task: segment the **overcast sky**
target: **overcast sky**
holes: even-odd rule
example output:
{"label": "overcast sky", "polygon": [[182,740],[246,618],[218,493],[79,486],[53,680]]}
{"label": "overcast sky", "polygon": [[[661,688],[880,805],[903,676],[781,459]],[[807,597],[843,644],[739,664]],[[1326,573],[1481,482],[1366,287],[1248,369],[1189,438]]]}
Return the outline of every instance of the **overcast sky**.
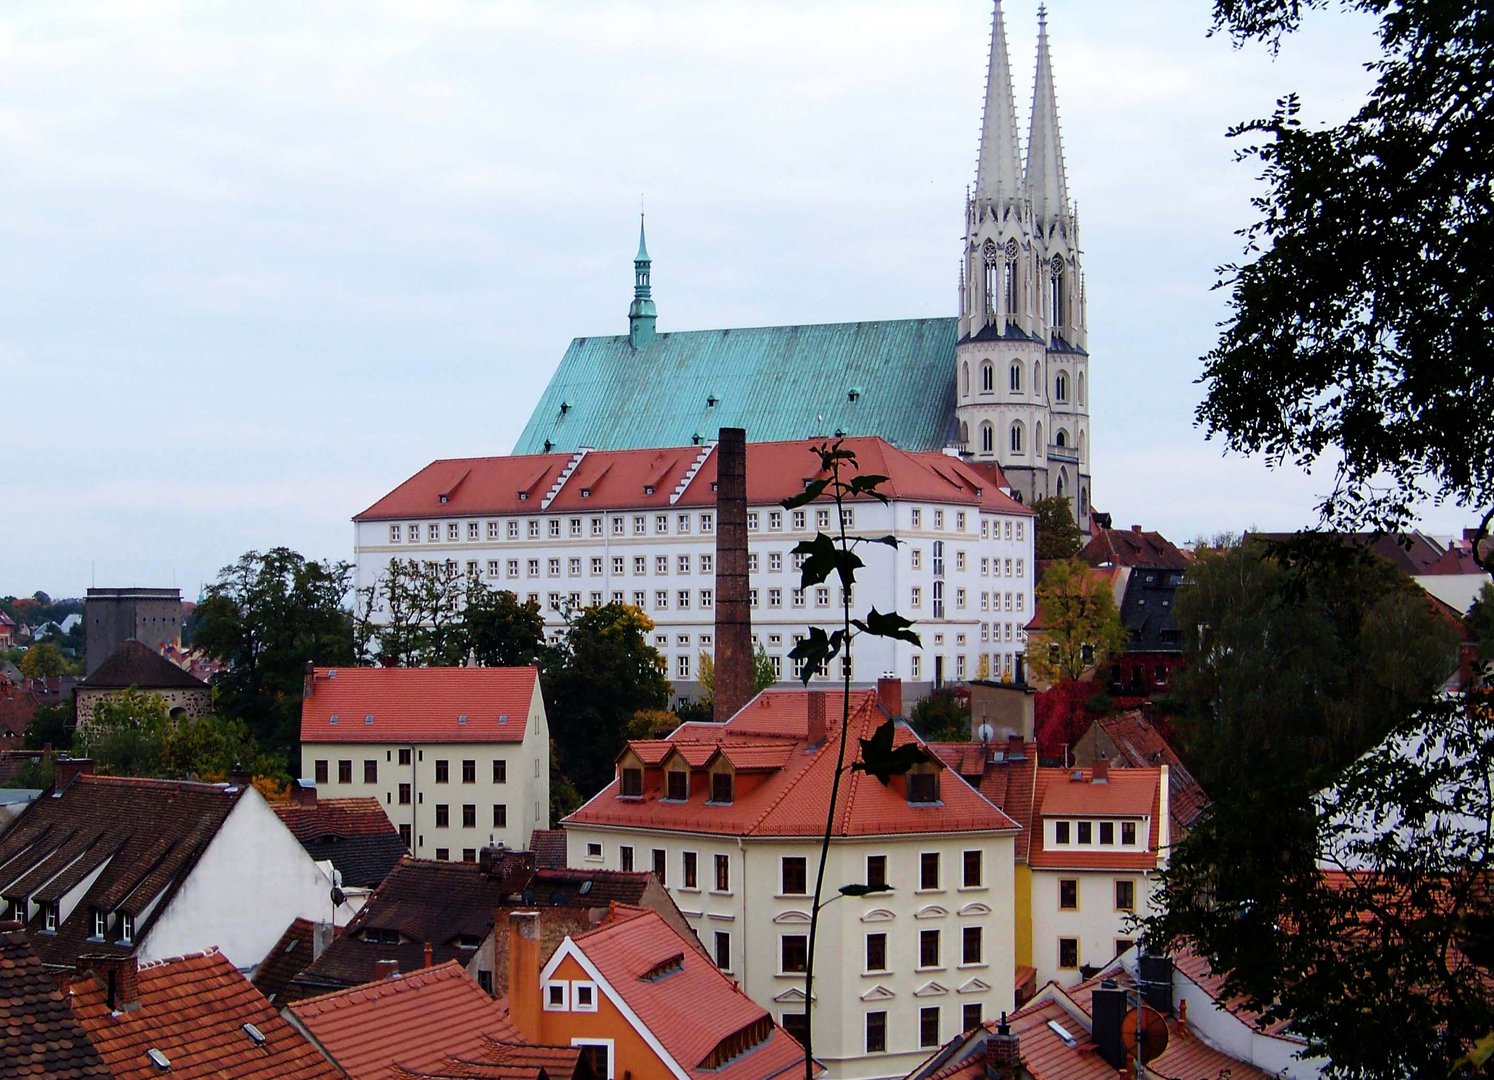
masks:
{"label": "overcast sky", "polygon": [[[0,382],[5,402],[7,540],[0,544],[0,593],[78,595],[89,585],[178,585],[189,597],[243,551],[285,544],[311,557],[351,558],[350,517],[434,458],[508,453],[572,336],[625,333],[640,195],[646,200],[660,330],[954,315],[964,191],[974,172],[989,33],[988,0],[798,0],[275,3],[51,0],[0,9]],[[1209,0],[1053,0],[1049,18],[1071,193],[1079,205],[1089,298],[1095,506],[1183,541],[1213,531],[1302,526],[1327,481],[1224,456],[1192,426],[1198,366],[1223,309],[1212,268],[1237,255],[1256,170],[1234,162],[1225,129],[1298,89],[1315,119],[1345,116],[1367,88],[1372,26],[1335,12],[1317,16],[1278,58],[1206,37]],[[1036,0],[1004,3],[1024,134],[1035,50]],[[1456,532],[1460,515],[1429,510],[1430,530]]]}

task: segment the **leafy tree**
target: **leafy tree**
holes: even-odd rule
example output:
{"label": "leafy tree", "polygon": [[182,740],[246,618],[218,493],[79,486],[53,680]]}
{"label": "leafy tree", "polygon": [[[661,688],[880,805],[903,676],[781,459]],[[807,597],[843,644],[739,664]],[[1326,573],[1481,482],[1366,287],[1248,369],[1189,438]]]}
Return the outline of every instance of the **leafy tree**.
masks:
{"label": "leafy tree", "polygon": [[94,759],[98,772],[124,776],[155,776],[160,771],[162,741],[171,723],[166,702],[160,695],[131,688],[107,695],[96,703],[91,717],[81,718],[75,741],[80,755]]}
{"label": "leafy tree", "polygon": [[[1147,939],[1155,944],[1188,943],[1226,977],[1226,991],[1285,1020],[1334,1061],[1337,1075],[1357,1077],[1444,1075],[1455,1052],[1427,1011],[1440,993],[1456,993],[1447,978],[1448,912],[1426,907],[1440,880],[1466,883],[1467,859],[1480,876],[1489,856],[1486,818],[1479,818],[1476,854],[1441,815],[1442,800],[1469,798],[1443,788],[1448,760],[1426,753],[1431,743],[1412,734],[1434,721],[1461,749],[1489,755],[1489,709],[1469,720],[1485,732],[1453,736],[1437,692],[1452,666],[1455,637],[1408,578],[1361,548],[1335,544],[1304,550],[1301,541],[1285,545],[1255,542],[1201,556],[1177,602],[1186,662],[1175,683],[1173,726],[1190,767],[1214,799],[1211,810],[1173,850],[1162,880],[1162,913],[1147,921]],[[1333,813],[1350,813],[1377,838],[1357,838]],[[1360,876],[1346,880],[1323,877],[1318,865],[1336,863]],[[1406,1065],[1416,1054],[1442,1063],[1442,1072]],[[1369,751],[1399,737],[1408,754]],[[1487,799],[1487,770],[1476,783]],[[1477,799],[1462,804],[1480,814]]]}
{"label": "leafy tree", "polygon": [[[703,651],[699,654],[697,681],[703,692],[702,697],[688,707],[690,714],[688,718],[709,721],[713,718],[714,680],[715,668],[713,655]],[[751,692],[753,696],[773,686],[778,677],[771,658],[760,643],[753,654],[753,679]],[[680,719],[686,719],[685,711],[679,711]]]}
{"label": "leafy tree", "polygon": [[[1203,360],[1206,395],[1196,419],[1232,449],[1303,467],[1327,459],[1337,469],[1334,486],[1319,508],[1333,526],[1396,529],[1411,521],[1417,501],[1428,496],[1481,510],[1484,536],[1494,513],[1494,383],[1487,375],[1494,344],[1488,251],[1494,238],[1494,79],[1494,9],[1479,0],[1343,0],[1342,5],[1378,17],[1380,56],[1368,66],[1378,81],[1356,114],[1334,126],[1306,127],[1297,94],[1281,97],[1270,116],[1240,124],[1230,134],[1245,140],[1238,157],[1261,162],[1266,190],[1253,201],[1260,220],[1245,231],[1245,259],[1220,269],[1219,287],[1230,290],[1229,311],[1219,342]],[[1238,44],[1257,39],[1274,46],[1298,26],[1306,9],[1328,7],[1328,0],[1214,0],[1214,29],[1228,32]]]}
{"label": "leafy tree", "polygon": [[1030,632],[1027,651],[1028,665],[1036,676],[1051,684],[1077,680],[1111,655],[1124,650],[1128,638],[1107,581],[1093,574],[1088,566],[1074,559],[1065,559],[1052,563],[1046,570],[1036,592],[1041,629]]}
{"label": "leafy tree", "polygon": [[544,620],[537,601],[520,601],[512,591],[494,589],[474,574],[462,572],[454,563],[393,559],[373,584],[359,590],[356,634],[360,655],[374,652],[383,664],[454,666],[473,658],[486,666],[509,666],[536,663],[545,651]]}
{"label": "leafy tree", "polygon": [[650,642],[654,623],[638,608],[614,603],[566,613],[566,629],[551,650],[542,672],[542,685],[561,772],[587,798],[612,780],[614,759],[626,741],[628,725],[639,710],[666,708],[671,688],[663,670],[663,659]]}
{"label": "leafy tree", "polygon": [[1068,499],[1062,496],[1051,496],[1035,500],[1032,507],[1036,514],[1034,525],[1034,557],[1039,560],[1069,559],[1076,555],[1083,545],[1083,536],[1073,518]]}
{"label": "leafy tree", "polygon": [[353,661],[353,628],[351,615],[341,606],[349,587],[350,563],[310,561],[283,546],[264,553],[249,551],[232,566],[225,567],[196,611],[194,646],[229,665],[213,679],[216,710],[226,718],[244,721],[249,733],[267,752],[281,754],[289,767],[298,738],[303,672],[308,661],[321,665],[347,665]]}
{"label": "leafy tree", "polygon": [[69,666],[58,645],[50,641],[42,641],[33,644],[27,649],[18,666],[22,674],[32,678],[44,678],[65,674]]}
{"label": "leafy tree", "polygon": [[916,704],[911,711],[909,721],[912,726],[925,741],[939,742],[954,741],[968,741],[971,733],[969,693],[961,694],[950,686],[935,691]]}
{"label": "leafy tree", "polygon": [[58,704],[39,707],[28,723],[23,736],[23,746],[27,749],[41,749],[48,745],[57,750],[70,749],[72,742],[73,703],[69,700]]}
{"label": "leafy tree", "polygon": [[1465,618],[1465,623],[1473,641],[1478,642],[1478,657],[1485,662],[1494,661],[1494,583],[1486,583],[1470,606]]}

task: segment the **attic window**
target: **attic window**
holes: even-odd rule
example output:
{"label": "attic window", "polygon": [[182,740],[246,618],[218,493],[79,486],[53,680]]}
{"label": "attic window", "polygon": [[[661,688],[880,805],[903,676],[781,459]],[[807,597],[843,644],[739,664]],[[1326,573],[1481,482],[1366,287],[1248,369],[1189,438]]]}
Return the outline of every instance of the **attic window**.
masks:
{"label": "attic window", "polygon": [[331,714],[329,718],[329,724],[335,725],[339,723],[339,714]]}
{"label": "attic window", "polygon": [[260,1029],[252,1023],[247,1022],[241,1025],[241,1029],[256,1046],[263,1046],[266,1041],[266,1037]]}
{"label": "attic window", "polygon": [[118,942],[127,944],[133,942],[134,918],[130,913],[120,912],[117,919],[118,933]]}
{"label": "attic window", "polygon": [[92,912],[93,932],[91,938],[97,940],[103,940],[106,932],[106,914],[100,910],[95,910]]}
{"label": "attic window", "polygon": [[911,804],[930,804],[939,802],[937,772],[931,768],[916,769],[909,772],[906,777],[907,802]]}
{"label": "attic window", "polygon": [[581,488],[581,497],[584,499],[589,499],[592,493],[591,488],[587,487]]}
{"label": "attic window", "polygon": [[468,714],[460,714],[457,718],[457,723],[460,725],[466,725],[468,722]]}
{"label": "attic window", "polygon": [[517,495],[519,501],[527,501],[528,493],[524,491],[520,491]]}
{"label": "attic window", "polygon": [[621,782],[620,791],[622,797],[631,798],[641,798],[643,793],[643,770],[635,767],[626,767],[621,769]]}
{"label": "attic window", "polygon": [[711,802],[719,804],[732,804],[734,800],[734,793],[733,774],[726,772],[716,772],[711,775]]}
{"label": "attic window", "polygon": [[644,494],[647,496],[651,496],[655,494],[655,488],[653,484],[644,485]]}
{"label": "attic window", "polygon": [[170,1059],[159,1049],[153,1047],[147,1050],[146,1056],[156,1067],[162,1071],[169,1071],[171,1067]]}
{"label": "attic window", "polygon": [[645,980],[654,981],[669,975],[683,970],[684,952],[679,952],[671,955],[653,965],[639,977]]}
{"label": "attic window", "polygon": [[438,496],[438,500],[440,504],[446,504],[449,502],[449,498],[447,494],[442,494]]}
{"label": "attic window", "polygon": [[684,801],[688,800],[689,780],[688,773],[682,769],[669,769],[666,774],[666,798],[675,801]]}
{"label": "attic window", "polygon": [[364,718],[364,723],[367,725],[372,725],[374,722],[374,714],[366,714]]}

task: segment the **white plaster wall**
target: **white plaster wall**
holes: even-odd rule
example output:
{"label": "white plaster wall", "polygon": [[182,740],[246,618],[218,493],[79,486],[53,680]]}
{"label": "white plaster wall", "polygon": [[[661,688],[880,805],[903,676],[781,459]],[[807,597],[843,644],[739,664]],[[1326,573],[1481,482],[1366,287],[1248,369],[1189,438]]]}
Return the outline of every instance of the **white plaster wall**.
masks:
{"label": "white plaster wall", "polygon": [[295,917],[324,922],[334,914],[328,879],[253,788],[245,791],[204,853],[135,951],[141,962],[171,957],[216,946],[241,970],[257,965]]}
{"label": "white plaster wall", "polygon": [[[1058,966],[1059,939],[1071,937],[1079,940],[1079,964],[1097,966],[1107,963],[1116,955],[1115,941],[1121,938],[1135,939],[1137,932],[1128,927],[1130,912],[1115,909],[1115,881],[1122,879],[1133,882],[1137,917],[1145,918],[1152,913],[1151,894],[1155,886],[1155,875],[1131,871],[1078,871],[1037,869],[1032,872],[1033,963],[1037,970],[1037,985],[1041,987],[1051,980],[1070,987],[1082,980],[1079,968],[1063,969]],[[1078,909],[1062,911],[1059,906],[1059,881],[1072,878],[1078,882]]]}
{"label": "white plaster wall", "polygon": [[1215,1001],[1195,983],[1180,974],[1174,974],[1174,1002],[1187,1001],[1189,1027],[1194,1035],[1215,1048],[1283,1080],[1317,1080],[1329,1063],[1320,1058],[1301,1059],[1297,1056],[1306,1046],[1301,1042],[1262,1034],[1228,1011],[1218,1008]]}
{"label": "white plaster wall", "polygon": [[[547,626],[555,633],[563,623],[548,602],[577,593],[582,604],[611,601],[617,593],[630,605],[643,593],[643,609],[655,623],[654,639],[678,692],[694,687],[700,651],[714,652],[714,607],[702,608],[702,590],[716,591],[715,575],[700,572],[701,555],[715,555],[715,535],[701,532],[701,516],[714,510],[669,510],[665,532],[657,532],[658,510],[645,511],[645,534],[633,533],[636,511],[450,519],[439,519],[442,541],[426,542],[428,519],[400,522],[402,539],[418,523],[422,542],[390,544],[388,520],[355,525],[355,559],[360,589],[374,582],[392,558],[474,562],[487,584],[515,592],[521,600],[533,595],[546,610]],[[922,577],[912,572],[908,549],[864,544],[857,550],[867,564],[858,579],[854,612],[897,610],[919,621],[924,647],[867,638],[855,648],[853,679],[866,685],[889,670],[910,683],[931,680],[934,655],[945,657],[945,679],[955,681],[959,657],[965,657],[965,679],[976,677],[981,653],[1015,654],[1026,649],[1023,641],[981,642],[982,623],[1025,625],[1032,612],[1032,531],[1025,523],[1022,541],[981,541],[980,520],[1007,516],[983,514],[969,505],[897,502],[889,506],[857,504],[851,534],[873,537],[890,533],[924,548]],[[794,529],[792,514],[774,505],[750,506],[759,525],[748,537],[758,566],[749,583],[758,593],[752,613],[754,634],[770,655],[779,657],[784,682],[793,680],[788,655],[797,633],[838,620],[839,587],[832,583],[825,607],[810,589],[801,608],[793,607],[792,592],[799,580],[790,552],[796,543],[815,534],[818,506],[807,507],[804,529]],[[946,542],[946,608],[943,620],[932,619],[932,541]],[[1023,572],[1000,582],[979,575],[980,558],[985,548],[1023,560]],[[1021,594],[1021,609],[1001,613],[1009,618],[981,617],[980,594],[994,590]],[[445,541],[447,521],[457,520],[462,541]],[[908,611],[913,585],[923,589],[920,608]],[[966,570],[955,570],[955,546],[967,552]],[[560,537],[549,537],[550,519],[561,520]],[[519,524],[519,539],[507,540],[509,521]],[[479,541],[466,541],[469,523],[478,525]],[[690,608],[679,608],[679,590],[690,592]],[[689,533],[678,532],[678,515],[690,518]],[[934,510],[943,511],[946,527],[934,529]],[[529,521],[540,522],[540,538],[529,538]],[[681,555],[689,557],[690,574],[678,573]],[[966,608],[956,607],[956,590],[966,590]],[[488,522],[497,523],[499,540],[488,540]],[[781,606],[772,606],[770,589],[781,589]],[[770,528],[771,513],[781,513],[782,528]],[[560,559],[558,576],[548,575],[551,558]],[[613,534],[612,519],[623,519],[623,535]],[[910,522],[916,506],[923,522],[916,530]],[[657,591],[667,591],[667,607],[657,606]],[[571,519],[581,521],[580,537],[571,535]],[[963,533],[954,528],[959,513],[967,517]],[[593,536],[592,518],[601,520],[601,536]],[[529,560],[538,560],[538,576],[528,574]],[[666,558],[667,573],[656,572],[659,556]],[[645,558],[643,574],[634,573],[637,557]],[[614,573],[614,558],[622,558],[623,574]],[[579,574],[571,575],[571,559],[580,559]],[[772,570],[772,555],[780,556],[780,570]],[[601,558],[600,573],[593,573],[592,559]]]}

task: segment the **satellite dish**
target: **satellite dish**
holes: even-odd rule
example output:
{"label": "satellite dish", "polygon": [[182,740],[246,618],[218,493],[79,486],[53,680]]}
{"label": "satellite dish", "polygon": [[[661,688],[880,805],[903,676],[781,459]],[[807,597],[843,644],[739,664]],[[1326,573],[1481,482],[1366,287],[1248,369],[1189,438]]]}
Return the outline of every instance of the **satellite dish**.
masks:
{"label": "satellite dish", "polygon": [[1138,1021],[1140,1026],[1143,1063],[1154,1060],[1166,1050],[1169,1037],[1165,1017],[1153,1007],[1145,1005],[1139,1010],[1128,1009],[1121,1027],[1121,1036],[1128,1061],[1134,1061],[1136,1053]]}
{"label": "satellite dish", "polygon": [[344,904],[346,900],[345,894],[341,888],[335,887],[331,890],[330,897],[335,906],[340,906]]}
{"label": "satellite dish", "polygon": [[977,733],[980,742],[984,744],[990,743],[993,739],[995,734],[994,729],[989,723],[982,723],[979,727]]}

